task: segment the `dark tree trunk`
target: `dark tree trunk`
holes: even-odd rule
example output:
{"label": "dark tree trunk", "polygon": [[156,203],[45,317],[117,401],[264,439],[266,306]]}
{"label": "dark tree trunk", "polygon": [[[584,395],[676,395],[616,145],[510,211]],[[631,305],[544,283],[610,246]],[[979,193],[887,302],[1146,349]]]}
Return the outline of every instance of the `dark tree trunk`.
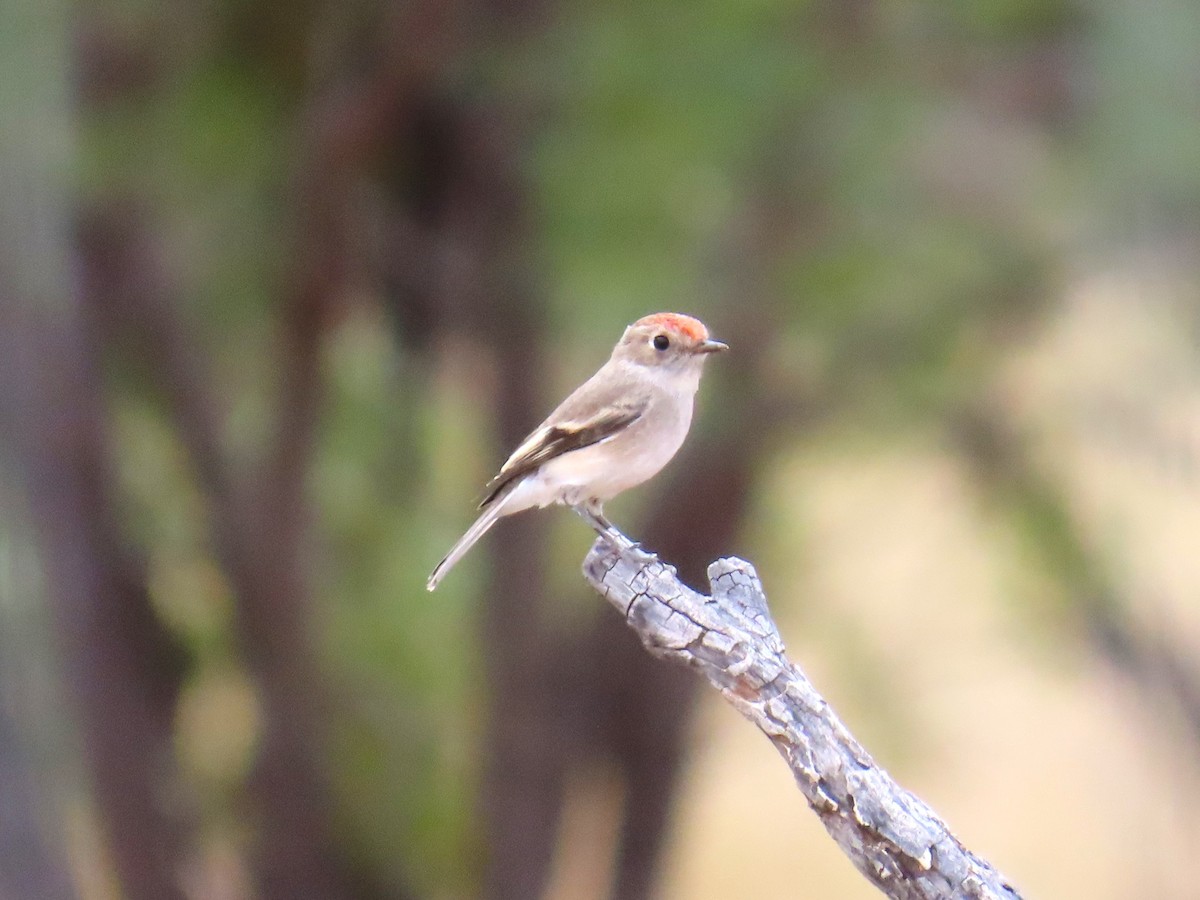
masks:
{"label": "dark tree trunk", "polygon": [[125,890],[133,899],[181,896],[178,880],[186,854],[188,820],[173,761],[172,719],[184,666],[183,656],[152,611],[141,567],[132,560],[120,535],[110,489],[113,474],[93,334],[84,325],[69,287],[65,297],[10,297],[0,332],[11,338],[0,351],[5,361],[8,433],[16,439],[67,679],[76,704],[84,749],[108,843]]}
{"label": "dark tree trunk", "polygon": [[75,895],[65,862],[55,845],[44,831],[47,805],[33,773],[9,698],[0,695],[0,808],[5,812],[0,818],[0,898],[50,900],[71,900]]}
{"label": "dark tree trunk", "polygon": [[[65,21],[48,12],[23,34],[20,52],[30,57],[28,70],[53,73],[4,85],[0,129],[13,140],[0,160],[0,283],[5,294],[0,300],[0,428],[14,453],[34,527],[65,676],[108,849],[125,892],[133,900],[181,897],[180,877],[188,855],[191,821],[174,764],[171,724],[185,660],[151,608],[142,567],[125,546],[112,493],[114,463],[106,426],[97,335],[73,280],[69,185],[71,107],[64,68],[36,63],[67,58]],[[17,124],[7,121],[8,114],[25,117]]]}

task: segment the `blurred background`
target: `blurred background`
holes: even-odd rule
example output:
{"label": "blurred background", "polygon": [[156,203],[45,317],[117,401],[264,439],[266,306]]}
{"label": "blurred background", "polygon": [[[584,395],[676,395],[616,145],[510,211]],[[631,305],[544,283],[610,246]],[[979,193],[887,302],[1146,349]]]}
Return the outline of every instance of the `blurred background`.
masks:
{"label": "blurred background", "polygon": [[600,364],[628,321],[661,309],[698,314],[734,351],[710,365],[691,439],[671,468],[608,511],[701,589],[709,560],[736,552],[757,564],[791,653],[880,762],[1033,898],[1193,898],[1200,811],[1200,6],[1187,0],[591,3],[545,0],[1,1],[0,18],[0,897],[97,900],[288,898],[867,898],[875,896],[820,828],[770,744],[687,672],[650,659],[578,573],[593,534],[566,511],[509,519],[430,596],[423,579],[470,520],[483,484],[522,435]]}

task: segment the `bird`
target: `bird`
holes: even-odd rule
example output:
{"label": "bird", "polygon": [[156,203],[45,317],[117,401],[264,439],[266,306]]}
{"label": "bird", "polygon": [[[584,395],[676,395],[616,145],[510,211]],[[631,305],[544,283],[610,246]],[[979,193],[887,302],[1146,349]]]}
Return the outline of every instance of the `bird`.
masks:
{"label": "bird", "polygon": [[618,547],[631,544],[603,514],[603,504],[615,496],[652,478],[673,458],[687,436],[704,363],[711,354],[727,350],[728,344],[710,337],[708,328],[698,319],[681,313],[664,312],[645,316],[627,327],[604,366],[569,395],[514,451],[486,487],[478,517],[434,569],[427,581],[426,589],[433,592],[446,574],[499,519],[529,509],[558,504],[569,506],[603,536]]}

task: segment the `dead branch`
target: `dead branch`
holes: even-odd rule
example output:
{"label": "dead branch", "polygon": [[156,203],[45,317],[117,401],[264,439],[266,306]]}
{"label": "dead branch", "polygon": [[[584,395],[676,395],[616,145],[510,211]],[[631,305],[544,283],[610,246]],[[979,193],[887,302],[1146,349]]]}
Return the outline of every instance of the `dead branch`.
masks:
{"label": "dead branch", "polygon": [[839,846],[861,872],[884,893],[897,900],[946,900],[968,898],[1015,900],[1020,894],[986,861],[969,851],[925,803],[898,785],[858,743],[804,674],[789,660],[754,568],[736,557],[717,560],[707,570],[713,595],[703,596],[680,582],[674,569],[638,548],[620,549],[599,538],[583,563],[584,577],[623,614],[651,654],[694,667],[773,742],[788,763],[804,796]]}

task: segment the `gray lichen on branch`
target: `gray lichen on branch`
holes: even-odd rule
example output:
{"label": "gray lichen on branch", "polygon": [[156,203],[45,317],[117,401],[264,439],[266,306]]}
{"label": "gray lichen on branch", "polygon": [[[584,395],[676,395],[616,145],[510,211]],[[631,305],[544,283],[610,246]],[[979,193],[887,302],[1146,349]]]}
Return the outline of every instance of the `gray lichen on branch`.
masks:
{"label": "gray lichen on branch", "polygon": [[830,834],[858,869],[887,895],[894,898],[1015,900],[1020,895],[990,863],[970,852],[924,802],[898,785],[855,739],[802,672],[787,658],[782,638],[770,614],[762,585],[751,563],[735,558],[719,559],[708,567],[712,596],[702,595],[683,584],[672,567],[636,547],[616,547],[602,538],[595,542],[583,565],[584,577],[624,615],[650,653],[695,667],[771,740],[789,765],[803,794]]}

